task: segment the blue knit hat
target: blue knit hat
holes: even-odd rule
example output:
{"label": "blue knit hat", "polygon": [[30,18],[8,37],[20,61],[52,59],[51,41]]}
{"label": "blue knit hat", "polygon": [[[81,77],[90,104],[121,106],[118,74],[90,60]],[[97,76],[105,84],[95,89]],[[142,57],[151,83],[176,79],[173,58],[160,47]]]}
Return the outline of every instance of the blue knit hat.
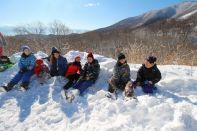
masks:
{"label": "blue knit hat", "polygon": [[30,47],[26,45],[24,46],[22,46],[21,50],[22,48],[22,52],[23,51],[26,49],[30,50]]}
{"label": "blue knit hat", "polygon": [[52,53],[60,53],[60,52],[56,47],[52,47]]}

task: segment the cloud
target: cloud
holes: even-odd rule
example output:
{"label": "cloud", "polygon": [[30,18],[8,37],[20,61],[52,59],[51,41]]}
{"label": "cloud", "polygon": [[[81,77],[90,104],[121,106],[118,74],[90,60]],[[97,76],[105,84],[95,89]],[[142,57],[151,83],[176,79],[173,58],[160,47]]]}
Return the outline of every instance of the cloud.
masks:
{"label": "cloud", "polygon": [[98,3],[88,3],[83,6],[85,7],[93,7],[100,6],[100,3],[96,2]]}

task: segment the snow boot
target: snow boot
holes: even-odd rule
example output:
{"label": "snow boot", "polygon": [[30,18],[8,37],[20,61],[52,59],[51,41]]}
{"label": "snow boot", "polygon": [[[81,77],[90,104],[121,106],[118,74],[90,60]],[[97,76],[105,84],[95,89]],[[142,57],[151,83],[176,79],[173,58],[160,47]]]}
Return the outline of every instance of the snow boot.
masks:
{"label": "snow boot", "polygon": [[23,91],[25,91],[29,89],[28,84],[24,83],[23,83],[19,86],[21,87]]}
{"label": "snow boot", "polygon": [[115,92],[113,93],[108,92],[105,96],[110,99],[115,100],[117,100],[117,94]]}
{"label": "snow boot", "polygon": [[12,90],[12,89],[15,85],[16,84],[8,83],[7,86],[1,86],[5,89],[4,90],[8,92],[8,91]]}
{"label": "snow boot", "polygon": [[137,98],[134,93],[134,89],[133,85],[131,81],[129,81],[126,85],[124,93],[125,95],[125,99],[126,101],[132,99],[137,99]]}

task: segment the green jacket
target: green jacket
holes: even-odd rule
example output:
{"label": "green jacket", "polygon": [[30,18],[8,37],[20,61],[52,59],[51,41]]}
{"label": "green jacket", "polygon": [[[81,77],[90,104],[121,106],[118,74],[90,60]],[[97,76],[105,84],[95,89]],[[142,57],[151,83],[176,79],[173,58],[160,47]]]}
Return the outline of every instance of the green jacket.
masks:
{"label": "green jacket", "polygon": [[115,82],[122,83],[128,83],[126,82],[130,81],[130,68],[128,64],[127,63],[123,64],[121,64],[117,62],[115,66],[114,67],[113,74],[113,78],[117,81]]}

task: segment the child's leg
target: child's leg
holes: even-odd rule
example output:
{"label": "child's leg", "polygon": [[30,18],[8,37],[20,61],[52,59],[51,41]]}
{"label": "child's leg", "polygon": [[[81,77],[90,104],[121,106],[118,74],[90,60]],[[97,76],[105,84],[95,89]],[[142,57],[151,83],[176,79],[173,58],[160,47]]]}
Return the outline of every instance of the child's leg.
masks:
{"label": "child's leg", "polygon": [[80,74],[74,74],[74,80],[76,81],[80,78]]}
{"label": "child's leg", "polygon": [[24,86],[28,86],[30,81],[31,76],[33,75],[33,71],[27,71],[27,72],[23,74],[22,81],[22,85]]}
{"label": "child's leg", "polygon": [[80,91],[80,95],[81,94],[88,88],[93,85],[94,82],[90,81],[83,81],[83,83],[82,81],[80,85],[77,85],[79,86],[75,89],[78,89]]}
{"label": "child's leg", "polygon": [[65,86],[64,87],[65,90],[68,90],[73,84],[73,80],[69,80]]}
{"label": "child's leg", "polygon": [[155,87],[152,85],[144,85],[143,87],[142,85],[143,92],[146,93],[150,93],[151,94],[155,92],[154,89],[155,91]]}
{"label": "child's leg", "polygon": [[128,81],[125,87],[125,88],[124,92],[126,97],[132,97],[134,94],[133,85],[131,81]]}
{"label": "child's leg", "polygon": [[78,74],[73,74],[75,75],[71,75],[67,77],[69,80],[68,82],[64,87],[65,90],[69,89],[74,83],[74,81],[77,81],[79,79],[80,75]]}
{"label": "child's leg", "polygon": [[117,88],[115,80],[116,79],[110,78],[108,82],[109,84],[108,90],[110,93],[114,93]]}
{"label": "child's leg", "polygon": [[19,83],[18,82],[22,79],[23,75],[22,73],[17,73],[14,78],[10,81],[10,83],[15,85]]}

